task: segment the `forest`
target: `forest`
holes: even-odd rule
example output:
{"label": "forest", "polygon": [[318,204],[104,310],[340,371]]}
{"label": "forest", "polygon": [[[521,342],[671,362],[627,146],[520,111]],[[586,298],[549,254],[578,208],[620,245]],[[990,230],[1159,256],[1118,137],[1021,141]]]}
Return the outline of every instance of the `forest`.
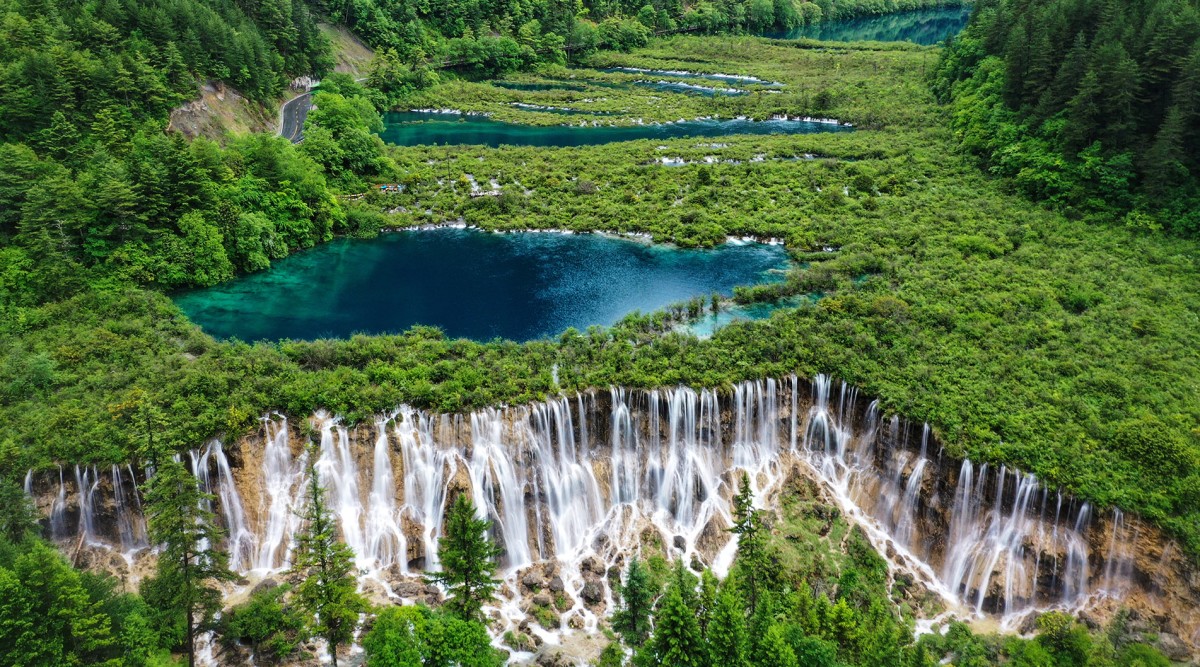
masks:
{"label": "forest", "polygon": [[951,123],[963,148],[977,155],[990,173],[1010,179],[1014,187],[1034,199],[1045,201],[1076,217],[1103,216],[1131,227],[1194,236],[1200,231],[1200,19],[1196,2],[1170,0],[1130,3],[1068,0],[1042,3],[985,0],[978,2],[967,30],[945,50],[933,81],[939,100],[951,103]]}

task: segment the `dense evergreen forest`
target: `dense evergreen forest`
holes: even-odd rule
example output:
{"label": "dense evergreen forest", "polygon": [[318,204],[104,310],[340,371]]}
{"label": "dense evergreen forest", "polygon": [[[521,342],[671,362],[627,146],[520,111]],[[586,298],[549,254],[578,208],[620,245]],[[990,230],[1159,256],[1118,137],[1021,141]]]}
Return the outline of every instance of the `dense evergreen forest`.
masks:
{"label": "dense evergreen forest", "polygon": [[1116,215],[1133,228],[1162,229],[1193,236],[1200,234],[1200,7],[1190,0],[1157,0],[1125,3],[1102,0],[1065,0],[1050,2],[982,0],[974,12],[968,29],[947,48],[934,81],[939,99],[953,102],[953,126],[964,147],[980,156],[989,172],[1010,178],[1020,191],[1079,215],[1098,213]]}

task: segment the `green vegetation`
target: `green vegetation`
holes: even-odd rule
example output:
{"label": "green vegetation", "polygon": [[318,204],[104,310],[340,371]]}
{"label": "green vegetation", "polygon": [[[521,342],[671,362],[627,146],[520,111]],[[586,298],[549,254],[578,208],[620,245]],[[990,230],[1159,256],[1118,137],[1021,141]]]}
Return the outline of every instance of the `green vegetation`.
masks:
{"label": "green vegetation", "polygon": [[296,591],[296,603],[303,611],[314,633],[324,639],[334,667],[338,664],[338,648],[350,643],[359,625],[359,616],[367,610],[367,601],[358,591],[353,551],[339,537],[340,529],[327,503],[326,492],[320,481],[316,462],[319,453],[312,451],[310,455],[307,502],[303,511],[304,527],[296,538],[295,562],[292,570],[304,576]]}
{"label": "green vegetation", "polygon": [[108,665],[114,667],[168,667],[175,664],[167,647],[178,644],[177,638],[162,635],[153,627],[158,612],[137,596],[118,592],[118,583],[114,578],[74,569],[53,545],[39,538],[35,509],[18,484],[8,478],[0,477],[0,645],[0,663],[7,665]]}
{"label": "green vegetation", "polygon": [[482,605],[494,600],[495,591],[501,582],[494,578],[495,560],[502,552],[487,536],[491,522],[476,517],[477,511],[467,494],[459,494],[446,514],[444,534],[438,540],[438,558],[442,570],[426,574],[427,581],[446,587],[449,596],[444,606],[452,613],[465,621],[482,621]]}
{"label": "green vegetation", "polygon": [[300,644],[309,637],[308,626],[298,606],[288,599],[291,589],[288,585],[274,585],[255,590],[248,601],[234,606],[223,613],[218,631],[227,650],[234,648],[239,643],[250,648],[256,664],[281,664],[300,654]]}
{"label": "green vegetation", "polygon": [[522,4],[490,5],[470,0],[451,0],[434,6],[407,0],[384,3],[374,0],[352,3],[335,0],[322,0],[323,11],[342,22],[393,61],[418,77],[424,77],[429,63],[457,69],[478,76],[498,76],[545,62],[560,64],[578,60],[599,49],[626,51],[645,46],[652,35],[676,32],[737,33],[789,29],[826,20],[951,4],[942,0],[721,0],[686,3],[676,0],[537,0]]}
{"label": "green vegetation", "polygon": [[967,30],[945,51],[934,82],[939,98],[952,103],[953,125],[961,145],[979,155],[989,172],[1009,178],[1019,191],[1067,210],[1070,215],[1122,218],[1125,225],[1139,229],[1165,229],[1195,238],[1200,232],[1200,13],[1195,2],[1163,0],[1135,3],[1072,1],[1035,3],[989,0],[978,4]]}
{"label": "green vegetation", "polygon": [[[88,149],[103,149],[113,154],[147,121],[163,121],[171,109],[196,96],[198,79],[216,79],[232,85],[250,99],[260,102],[273,101],[293,77],[311,74],[322,76],[334,66],[328,42],[318,29],[308,5],[297,0],[264,0],[248,6],[223,0],[217,2],[136,0],[111,0],[93,3],[73,3],[32,0],[0,1],[0,142],[27,141],[46,157],[75,166],[87,160]],[[93,135],[84,147],[77,144],[87,135]]]}
{"label": "green vegetation", "polygon": [[423,605],[390,607],[379,612],[370,631],[364,636],[362,644],[366,654],[368,667],[426,667],[430,666],[495,667],[505,664],[504,656],[492,646],[483,624],[431,609]]}

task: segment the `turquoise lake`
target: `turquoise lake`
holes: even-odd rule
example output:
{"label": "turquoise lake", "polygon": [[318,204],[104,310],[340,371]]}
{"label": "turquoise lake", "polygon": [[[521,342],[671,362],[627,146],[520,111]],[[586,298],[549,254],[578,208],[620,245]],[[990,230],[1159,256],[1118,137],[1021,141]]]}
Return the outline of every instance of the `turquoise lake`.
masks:
{"label": "turquoise lake", "polygon": [[719,292],[729,296],[734,286],[780,280],[789,260],[783,247],[758,244],[726,244],[710,250],[686,250],[634,240],[591,234],[532,233],[492,234],[463,229],[394,232],[369,240],[340,239],[276,262],[270,269],[211,288],[180,293],[172,297],[184,312],[212,336],[250,341],[347,337],[355,333],[396,333],[417,324],[437,326],[450,336],[486,340],[499,337],[521,341],[556,336],[569,327],[583,330],[592,325],[611,325],[632,311],[649,312],[692,297]]}
{"label": "turquoise lake", "polygon": [[385,129],[380,135],[387,143],[405,146],[430,145],[485,145],[493,147],[508,145],[549,147],[593,145],[641,139],[661,140],[688,137],[714,137],[741,134],[765,135],[849,131],[854,128],[834,124],[795,120],[776,120],[754,121],[746,119],[696,120],[672,123],[614,127],[569,125],[537,126],[503,122],[481,116],[419,112],[393,112],[384,115]]}
{"label": "turquoise lake", "polygon": [[966,26],[971,10],[969,5],[923,9],[845,20],[824,22],[788,31],[767,33],[762,36],[784,39],[809,38],[830,41],[908,41],[923,45],[934,45],[959,32]]}

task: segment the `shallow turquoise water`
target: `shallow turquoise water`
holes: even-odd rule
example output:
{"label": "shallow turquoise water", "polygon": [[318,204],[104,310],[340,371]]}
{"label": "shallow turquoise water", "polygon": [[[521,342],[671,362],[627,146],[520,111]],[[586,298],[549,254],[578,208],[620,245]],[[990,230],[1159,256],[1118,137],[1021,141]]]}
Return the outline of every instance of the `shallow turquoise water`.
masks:
{"label": "shallow turquoise water", "polygon": [[685,250],[608,236],[549,233],[492,234],[461,229],[388,233],[372,240],[340,239],[274,263],[273,268],[211,288],[176,294],[174,300],[190,318],[215,337],[252,340],[311,339],[365,333],[399,332],[417,324],[439,326],[450,336],[485,340],[500,337],[523,341],[557,335],[570,326],[582,330],[592,325],[611,325],[633,310],[648,312],[698,295],[729,294],[736,285],[779,280],[789,261],[781,246],[727,244],[711,250]]}
{"label": "shallow turquoise water", "polygon": [[788,31],[765,33],[766,37],[789,39],[807,38],[832,41],[908,41],[923,45],[934,45],[959,32],[965,27],[971,11],[971,6],[949,6],[945,7],[916,10],[845,20],[824,22]]}
{"label": "shallow turquoise water", "polygon": [[575,146],[600,144],[641,139],[669,139],[685,137],[714,137],[741,134],[797,134],[823,132],[849,131],[854,128],[833,124],[796,120],[769,120],[758,122],[745,119],[697,120],[672,123],[614,127],[569,125],[537,126],[503,122],[481,116],[416,112],[393,112],[384,115],[385,128],[380,136],[388,143],[405,146],[470,144],[496,147],[502,145],[543,146]]}

